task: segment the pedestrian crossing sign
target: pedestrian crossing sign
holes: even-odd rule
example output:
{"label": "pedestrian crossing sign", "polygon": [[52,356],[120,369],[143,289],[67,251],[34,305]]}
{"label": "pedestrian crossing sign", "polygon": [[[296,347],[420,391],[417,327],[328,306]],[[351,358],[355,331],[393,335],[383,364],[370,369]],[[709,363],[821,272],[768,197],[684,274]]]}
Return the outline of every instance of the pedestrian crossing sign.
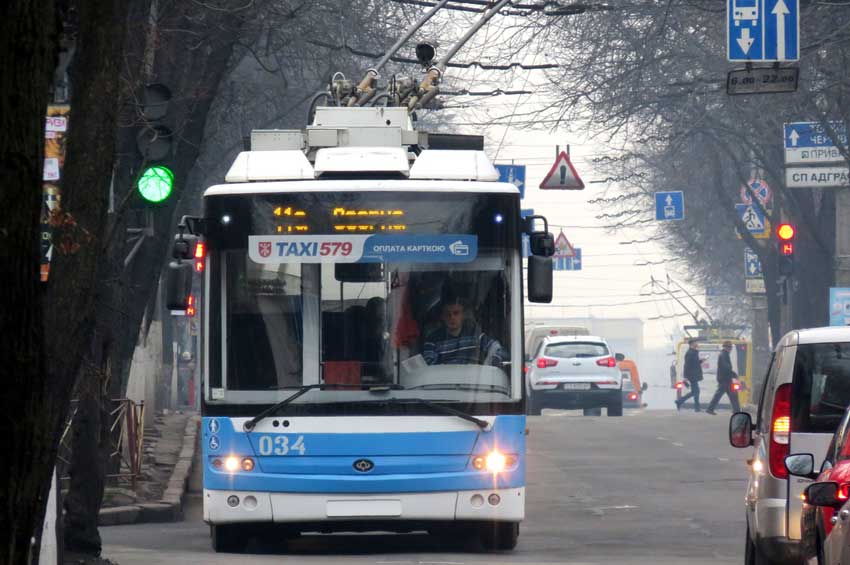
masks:
{"label": "pedestrian crossing sign", "polygon": [[[764,239],[770,237],[770,224],[769,220],[765,215],[762,209],[756,205],[752,204],[736,204],[736,213],[752,236],[757,239]],[[737,238],[741,238],[740,233]]]}

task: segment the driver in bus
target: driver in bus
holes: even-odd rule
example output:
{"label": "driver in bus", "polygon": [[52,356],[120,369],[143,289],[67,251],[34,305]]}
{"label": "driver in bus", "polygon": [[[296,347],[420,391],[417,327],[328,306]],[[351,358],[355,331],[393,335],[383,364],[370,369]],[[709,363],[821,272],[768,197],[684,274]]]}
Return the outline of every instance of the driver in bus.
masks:
{"label": "driver in bus", "polygon": [[428,365],[443,364],[486,364],[500,367],[504,357],[502,348],[498,341],[488,336],[471,320],[467,318],[467,311],[465,300],[457,295],[448,295],[441,302],[441,326],[426,336],[422,353],[423,358]]}

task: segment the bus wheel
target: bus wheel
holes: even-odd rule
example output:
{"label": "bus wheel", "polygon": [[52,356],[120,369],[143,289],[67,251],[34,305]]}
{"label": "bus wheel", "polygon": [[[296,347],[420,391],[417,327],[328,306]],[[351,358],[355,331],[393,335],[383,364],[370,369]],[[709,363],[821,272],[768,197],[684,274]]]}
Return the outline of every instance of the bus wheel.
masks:
{"label": "bus wheel", "polygon": [[244,543],[245,537],[241,536],[236,525],[229,524],[227,525],[210,525],[210,531],[212,547],[216,553],[240,553],[244,551],[245,547]]}
{"label": "bus wheel", "polygon": [[491,523],[487,523],[481,526],[480,537],[483,548],[488,551],[501,550],[513,550],[517,544],[519,532],[519,523],[513,522],[495,522]]}

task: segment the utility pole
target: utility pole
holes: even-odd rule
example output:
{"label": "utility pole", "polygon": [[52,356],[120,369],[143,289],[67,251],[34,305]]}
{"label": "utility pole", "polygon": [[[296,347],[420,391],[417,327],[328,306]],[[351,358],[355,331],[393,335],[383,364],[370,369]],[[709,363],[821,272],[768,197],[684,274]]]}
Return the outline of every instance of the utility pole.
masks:
{"label": "utility pole", "polygon": [[836,287],[850,287],[850,189],[836,189],[836,245],[834,263],[834,282]]}
{"label": "utility pole", "polygon": [[751,338],[753,346],[752,377],[750,400],[751,404],[757,405],[759,401],[766,370],[768,366],[771,352],[769,332],[769,322],[767,296],[763,294],[752,294],[751,298],[752,308],[752,331]]}

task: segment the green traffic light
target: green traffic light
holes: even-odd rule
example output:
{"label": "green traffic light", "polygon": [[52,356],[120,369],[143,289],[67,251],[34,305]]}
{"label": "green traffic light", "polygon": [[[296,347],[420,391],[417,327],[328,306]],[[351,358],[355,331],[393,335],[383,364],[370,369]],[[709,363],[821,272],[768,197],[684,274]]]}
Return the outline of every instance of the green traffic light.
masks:
{"label": "green traffic light", "polygon": [[138,181],[137,187],[142,198],[147,201],[153,203],[161,203],[169,197],[172,191],[174,182],[174,176],[172,171],[164,166],[159,165],[149,167],[144,171]]}

